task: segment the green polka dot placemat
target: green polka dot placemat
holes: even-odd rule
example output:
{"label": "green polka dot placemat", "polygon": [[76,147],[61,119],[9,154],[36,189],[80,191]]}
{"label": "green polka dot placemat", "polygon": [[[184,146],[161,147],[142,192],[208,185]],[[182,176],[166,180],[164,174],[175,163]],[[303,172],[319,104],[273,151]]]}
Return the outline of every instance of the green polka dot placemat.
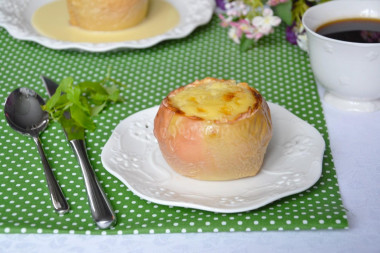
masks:
{"label": "green polka dot placemat", "polygon": [[[88,155],[96,173],[115,210],[118,222],[116,226],[108,230],[99,230],[94,223],[89,209],[81,171],[72,151],[69,146],[60,125],[52,122],[40,137],[50,164],[72,209],[68,214],[60,215],[54,212],[48,193],[44,175],[37,149],[32,139],[18,134],[7,125],[5,118],[1,116],[0,127],[1,134],[0,141],[0,233],[48,233],[103,234],[170,233],[199,232],[336,229],[348,228],[345,211],[341,200],[322,108],[306,53],[285,40],[285,28],[281,27],[273,34],[259,41],[258,46],[247,52],[240,52],[238,46],[228,39],[226,30],[220,27],[218,20],[215,16],[210,23],[199,28],[186,38],[163,42],[151,48],[140,50],[124,50],[101,53],[51,50],[33,42],[19,41],[11,37],[4,29],[0,27],[0,100],[4,103],[8,94],[16,88],[22,86],[31,88],[47,99],[46,91],[40,79],[41,73],[58,81],[70,75],[78,82],[88,80],[98,81],[107,75],[108,67],[112,67],[110,76],[129,86],[121,88],[125,101],[108,107],[96,120],[97,131],[87,133]],[[119,122],[131,114],[158,104],[172,89],[206,77],[213,77],[247,82],[257,88],[268,101],[279,104],[316,127],[323,135],[327,145],[324,157],[322,178],[313,186],[304,192],[284,198],[259,209],[247,212],[228,214],[215,213],[188,208],[165,206],[149,202],[136,196],[122,183],[103,168],[100,157],[102,148]]]}

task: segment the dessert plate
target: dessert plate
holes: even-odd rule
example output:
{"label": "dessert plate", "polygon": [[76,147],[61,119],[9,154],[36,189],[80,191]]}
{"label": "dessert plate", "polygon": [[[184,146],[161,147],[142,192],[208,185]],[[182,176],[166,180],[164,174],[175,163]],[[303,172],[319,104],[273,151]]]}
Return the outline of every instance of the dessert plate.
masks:
{"label": "dessert plate", "polygon": [[187,36],[198,26],[208,23],[212,16],[215,5],[215,0],[165,0],[174,6],[178,11],[180,15],[180,21],[178,25],[172,29],[162,34],[148,38],[139,40],[118,42],[106,43],[86,43],[63,41],[57,40],[43,36],[34,29],[31,22],[34,12],[42,6],[55,0],[18,0],[10,1],[0,0],[0,26],[3,26],[14,38],[22,40],[33,41],[38,43],[46,47],[54,49],[79,49],[94,52],[102,52],[122,48],[148,48],[164,40],[182,38]]}
{"label": "dessert plate", "polygon": [[159,106],[141,111],[128,117],[118,125],[104,147],[101,155],[101,159],[104,166],[108,171],[122,181],[133,193],[142,198],[152,202],[165,205],[185,207],[224,213],[232,213],[253,210],[286,196],[304,191],[316,183],[321,176],[323,155],[325,148],[325,141],[315,128],[278,105],[269,103],[273,124],[273,136],[267,151],[262,169],[257,176],[229,181],[201,181],[181,176],[171,169],[162,156],[157,142],[153,134],[153,122]]}

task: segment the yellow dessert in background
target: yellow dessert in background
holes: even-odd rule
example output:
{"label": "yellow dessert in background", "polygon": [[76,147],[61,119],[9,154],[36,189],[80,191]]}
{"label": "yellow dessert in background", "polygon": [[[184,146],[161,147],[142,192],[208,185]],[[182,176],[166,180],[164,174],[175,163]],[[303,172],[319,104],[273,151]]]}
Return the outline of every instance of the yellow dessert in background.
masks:
{"label": "yellow dessert in background", "polygon": [[164,158],[171,167],[180,174],[191,178],[203,180],[232,180],[256,175],[260,171],[266,150],[272,136],[272,125],[269,107],[264,99],[257,90],[251,87],[246,83],[237,83],[231,80],[223,80],[212,78],[205,78],[172,91],[162,102],[154,121],[154,133]]}
{"label": "yellow dessert in background", "polygon": [[66,0],[70,19],[70,24],[87,30],[102,31],[109,31],[122,30],[136,25],[144,19],[147,13],[149,0]]}
{"label": "yellow dessert in background", "polygon": [[134,26],[123,30],[107,31],[98,31],[82,29],[78,26],[70,25],[70,18],[66,0],[58,0],[46,4],[37,9],[33,15],[32,20],[33,27],[41,34],[47,37],[62,41],[100,43],[129,41],[145,39],[165,33],[180,23],[180,14],[174,6],[165,0],[150,0],[147,16],[141,22]]}

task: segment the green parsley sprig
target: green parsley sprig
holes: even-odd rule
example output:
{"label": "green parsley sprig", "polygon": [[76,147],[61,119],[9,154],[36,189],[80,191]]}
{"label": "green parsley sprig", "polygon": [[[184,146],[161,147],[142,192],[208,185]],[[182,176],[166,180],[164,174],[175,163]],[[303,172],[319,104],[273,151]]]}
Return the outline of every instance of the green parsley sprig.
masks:
{"label": "green parsley sprig", "polygon": [[118,87],[122,84],[108,77],[98,82],[87,81],[79,83],[75,85],[72,77],[67,77],[62,80],[53,96],[42,107],[42,109],[48,112],[52,120],[60,122],[66,132],[68,140],[79,139],[84,139],[85,134],[85,130],[94,131],[96,127],[94,119],[109,103],[122,101]]}

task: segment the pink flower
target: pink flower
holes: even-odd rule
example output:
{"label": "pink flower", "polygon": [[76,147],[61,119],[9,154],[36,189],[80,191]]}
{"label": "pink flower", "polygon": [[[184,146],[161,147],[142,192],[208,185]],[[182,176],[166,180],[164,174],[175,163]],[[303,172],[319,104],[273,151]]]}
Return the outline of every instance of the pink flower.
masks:
{"label": "pink flower", "polygon": [[[235,0],[237,1],[227,2],[225,6],[226,12],[218,15],[221,21],[221,27],[229,27],[228,37],[232,39],[235,43],[240,44],[243,36],[248,39],[252,40],[257,41],[264,36],[269,34],[273,31],[273,27],[279,25],[281,21],[280,17],[273,16],[273,11],[269,8],[264,8],[262,12],[262,16],[256,16],[251,20],[247,19],[246,17],[253,7],[247,4],[242,0]],[[267,0],[276,3],[285,2],[289,0]],[[259,0],[253,0],[256,1],[261,1]]]}
{"label": "pink flower", "polygon": [[259,36],[257,29],[253,26],[252,25],[247,19],[242,19],[244,20],[240,20],[237,24],[238,28],[244,33],[246,37],[250,39],[255,39],[256,41],[263,36]]}
{"label": "pink flower", "polygon": [[247,32],[251,32],[249,31],[253,28],[252,27],[248,20],[246,19],[241,19],[243,20],[239,20],[239,22],[237,22],[238,27],[245,33]]}
{"label": "pink flower", "polygon": [[226,18],[221,14],[219,14],[219,18],[221,19],[221,26],[224,27],[228,27],[230,24],[232,20],[232,18],[230,17]]}
{"label": "pink flower", "polygon": [[264,34],[257,31],[256,32],[249,35],[247,33],[246,37],[251,39],[255,39],[253,40],[257,41],[264,36]]}
{"label": "pink flower", "polygon": [[275,6],[281,3],[284,3],[288,1],[289,0],[268,0],[267,5],[271,6]]}

